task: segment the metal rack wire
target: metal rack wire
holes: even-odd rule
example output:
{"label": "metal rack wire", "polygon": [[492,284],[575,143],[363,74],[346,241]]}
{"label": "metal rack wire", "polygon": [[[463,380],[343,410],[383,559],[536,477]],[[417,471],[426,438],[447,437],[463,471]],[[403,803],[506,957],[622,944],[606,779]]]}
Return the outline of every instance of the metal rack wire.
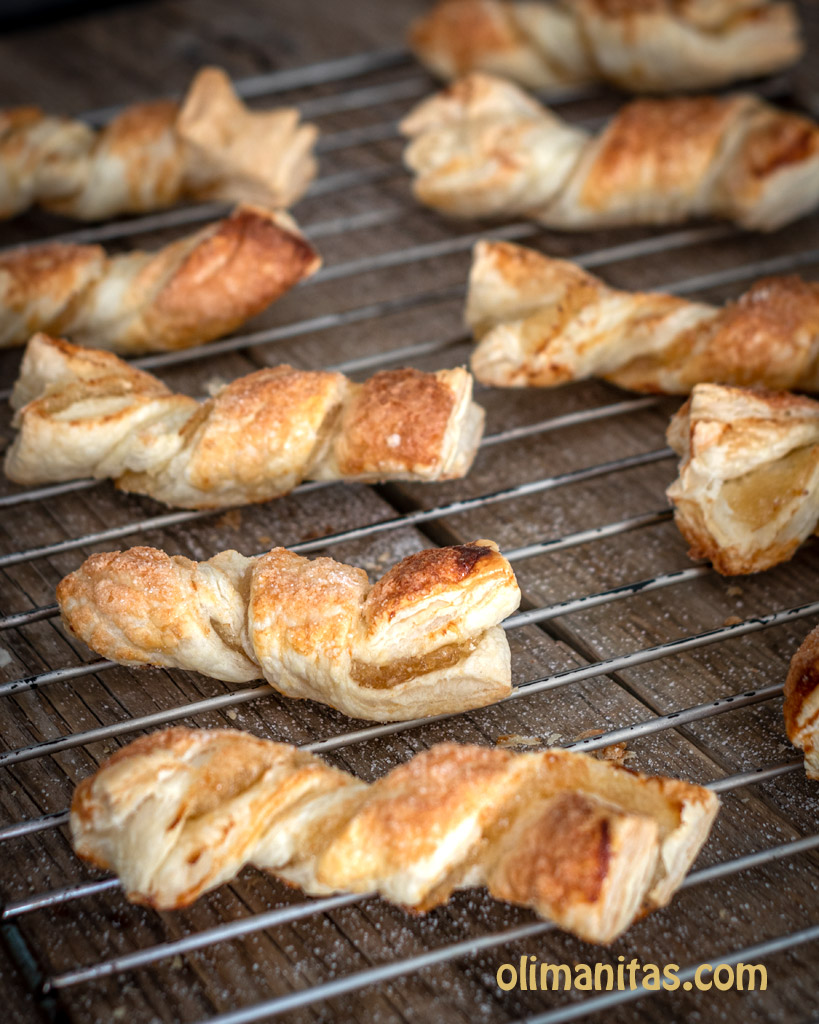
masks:
{"label": "metal rack wire", "polygon": [[[646,466],[672,457],[668,448],[658,448],[424,508],[417,508],[291,545],[292,550],[304,553],[424,524]],[[555,926],[539,921],[447,944],[208,1019],[219,1024],[236,1024],[270,1018],[457,959],[549,932]],[[79,967],[42,980],[42,993],[54,993],[130,971],[372,898],[359,895],[305,900]],[[517,700],[769,629],[819,614],[819,601],[812,601],[686,635],[520,682],[508,700]],[[206,346],[134,360],[140,367],[159,369],[360,323],[463,296],[462,286],[437,289],[294,321],[278,327],[241,334]],[[266,683],[0,752],[1,769],[212,711],[276,697]],[[514,222],[486,232],[461,234],[327,266],[304,287],[381,271],[467,251],[480,236],[522,241],[542,231],[530,222]],[[776,698],[783,691],[780,680],[576,740],[567,746],[589,751],[702,721]],[[506,629],[521,629],[642,594],[684,586],[711,573],[710,566],[691,565],[556,602],[531,606],[505,621]],[[404,52],[384,51],[239,82],[241,94],[257,98],[294,89],[341,82],[410,63]],[[733,238],[738,231],[724,224],[661,232],[638,240],[574,254],[578,264],[595,267]],[[0,556],[2,570],[103,542],[191,522],[215,513],[185,511],[158,515]],[[669,519],[670,511],[662,507],[504,551],[512,563],[651,529]],[[306,118],[418,98],[430,88],[429,79],[412,69],[406,78],[347,90],[305,101],[301,107]],[[646,410],[657,404],[656,398],[627,398],[499,431],[484,438],[484,449]],[[722,270],[662,283],[663,289],[683,295],[819,263],[819,248],[748,261]],[[84,242],[131,238],[155,230],[184,227],[224,213],[222,204],[201,205],[63,233],[57,239]],[[715,864],[690,874],[684,887],[700,886],[819,848],[819,832]],[[12,925],[35,911],[53,910],[119,888],[116,879],[106,878],[28,894],[4,905],[1,922]],[[461,332],[339,362],[334,368],[351,373],[446,353],[465,340]],[[305,224],[308,237],[319,238],[392,224],[411,214],[412,205],[394,202],[391,206]],[[61,666],[0,684],[0,699],[43,689],[49,685],[107,672],[114,662],[96,660]],[[437,718],[369,726],[336,733],[303,745],[308,751],[329,752],[460,716],[443,714]],[[574,1002],[531,1018],[543,1024],[573,1020],[652,993],[613,992]],[[310,190],[315,197],[401,176],[399,164],[327,174]],[[391,119],[322,136],[321,150],[324,154],[394,138],[397,123]],[[792,758],[713,780],[710,787],[723,794],[801,770],[801,760]],[[721,955],[722,963],[761,957],[819,939],[819,924]],[[0,498],[1,510],[97,487],[92,479],[7,493]],[[67,824],[67,809],[0,827],[0,842],[43,834]],[[56,616],[56,604],[8,612],[0,621],[0,630],[15,629]],[[788,81],[777,79],[766,88],[769,95],[783,95]],[[299,496],[329,485],[307,482],[293,493]],[[102,109],[87,116],[98,124],[115,111]],[[681,970],[681,981],[693,976],[694,964]]]}

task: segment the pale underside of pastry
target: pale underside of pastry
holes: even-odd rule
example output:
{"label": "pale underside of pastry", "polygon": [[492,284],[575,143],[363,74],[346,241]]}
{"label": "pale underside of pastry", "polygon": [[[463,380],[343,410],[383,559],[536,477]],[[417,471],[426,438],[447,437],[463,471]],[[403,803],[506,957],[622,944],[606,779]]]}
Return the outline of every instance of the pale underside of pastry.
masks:
{"label": "pale underside of pastry", "polygon": [[118,874],[130,899],[162,909],[185,906],[206,891],[233,878],[247,863],[264,869],[314,895],[332,892],[378,893],[390,901],[423,911],[445,902],[456,888],[484,885],[494,897],[524,906],[588,941],[608,944],[640,915],[669,902],[706,839],[720,803],[706,788],[667,778],[646,776],[585,755],[558,749],[526,754],[447,743],[431,748],[369,785],[305,752],[235,731],[174,729],[135,740],[79,785],[72,804],[71,825],[74,847],[81,857]]}
{"label": "pale underside of pastry", "polygon": [[784,716],[787,735],[792,744],[804,752],[805,770],[809,778],[819,780],[819,627],[816,627],[805,639],[791,660],[790,667],[785,686]]}
{"label": "pale underside of pastry", "polygon": [[819,402],[786,393],[765,392],[711,384],[696,385],[689,399],[671,421],[667,440],[681,458],[678,477],[666,492],[674,506],[675,521],[690,545],[692,558],[709,558],[720,574],[731,575],[759,572],[790,558],[800,544],[816,530],[819,519]]}
{"label": "pale underside of pastry", "polygon": [[301,123],[296,107],[257,111],[248,109],[234,91],[226,73],[212,66],[198,72],[181,103],[161,101],[131,105],[98,132],[83,121],[48,115],[34,106],[0,110],[0,217],[10,217],[35,204],[67,216],[91,220],[158,209],[185,200],[222,199],[233,202],[245,201],[277,209],[288,207],[302,195],[318,170],[313,150],[318,131],[313,125]]}
{"label": "pale underside of pastry", "polygon": [[77,343],[128,354],[184,348],[228,334],[319,268],[321,259],[287,214],[243,203],[231,216],[153,252],[134,251],[109,257],[100,246],[56,243],[13,250],[0,256],[0,347],[23,344],[37,331],[65,334]]}
{"label": "pale underside of pastry", "polygon": [[576,265],[508,242],[481,241],[475,247],[470,275],[465,317],[478,342],[471,359],[471,368],[479,381],[500,387],[551,386],[597,376],[630,390],[684,395],[701,382],[819,391],[819,283],[803,281],[796,277],[769,278],[756,283],[745,295],[721,308],[662,293],[634,293],[614,289]]}
{"label": "pale underside of pastry", "polygon": [[473,71],[502,75],[531,88],[555,92],[603,79],[633,92],[668,92],[710,88],[740,79],[773,72],[794,63],[803,51],[797,14],[793,4],[755,0],[643,0],[638,4],[607,0],[508,2],[501,0],[442,0],[412,25],[408,40],[417,57],[437,76],[451,80]]}
{"label": "pale underside of pastry", "polygon": [[808,118],[773,107],[751,94],[636,100],[624,106],[597,135],[565,122],[507,80],[475,72],[419,104],[400,124],[409,141],[403,159],[414,175],[413,192],[421,202],[447,215],[469,217],[527,216],[555,229],[578,230],[624,225],[669,224],[707,215],[729,219],[746,229],[773,230],[804,215],[819,204],[819,127]]}
{"label": "pale underside of pastry", "polygon": [[258,371],[233,381],[206,402],[171,392],[162,382],[109,353],[80,347],[40,334],[30,340],[11,399],[18,432],[6,455],[5,473],[14,482],[28,485],[90,477],[114,479],[121,489],[143,494],[179,508],[212,508],[262,501],[285,494],[305,479],[369,482],[392,479],[430,481],[464,477],[472,463],[483,432],[483,410],[472,401],[472,377],[463,367],[426,374],[412,369],[382,371],[360,385],[336,372],[298,370],[285,365]]}
{"label": "pale underside of pastry", "polygon": [[424,551],[407,557],[372,586],[363,570],[325,558],[308,560],[280,547],[253,559],[227,550],[202,563],[148,548],[94,555],[58,585],[57,596],[65,626],[96,652],[123,664],[184,668],[234,683],[264,678],[284,696],[317,700],[353,717],[379,721],[404,720],[487,705],[508,696],[511,686],[510,653],[501,621],[518,607],[520,594],[512,569],[490,540],[467,545]]}

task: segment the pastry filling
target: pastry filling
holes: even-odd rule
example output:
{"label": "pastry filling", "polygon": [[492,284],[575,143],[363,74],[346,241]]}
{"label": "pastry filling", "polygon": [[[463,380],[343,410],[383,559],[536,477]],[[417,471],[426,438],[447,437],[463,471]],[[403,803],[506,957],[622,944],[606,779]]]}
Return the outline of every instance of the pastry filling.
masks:
{"label": "pastry filling", "polygon": [[365,687],[373,689],[391,689],[415,677],[453,667],[473,653],[481,642],[483,634],[462,642],[446,645],[419,657],[399,659],[385,665],[375,665],[360,661],[354,661],[351,668],[351,675],[354,681]]}
{"label": "pastry filling", "polygon": [[723,484],[722,495],[735,517],[750,530],[759,530],[770,522],[772,515],[783,506],[804,496],[811,477],[816,470],[819,453],[819,444],[796,449],[769,465],[750,472]]}

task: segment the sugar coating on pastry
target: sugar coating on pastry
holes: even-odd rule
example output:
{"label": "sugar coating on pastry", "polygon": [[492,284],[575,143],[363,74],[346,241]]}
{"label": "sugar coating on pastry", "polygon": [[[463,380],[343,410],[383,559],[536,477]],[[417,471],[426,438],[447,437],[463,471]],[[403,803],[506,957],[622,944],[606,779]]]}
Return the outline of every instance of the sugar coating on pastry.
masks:
{"label": "sugar coating on pastry", "polygon": [[678,223],[694,217],[716,216],[753,230],[773,230],[806,214],[819,204],[819,125],[806,117],[776,108],[750,94],[642,99],[624,105],[597,135],[568,123],[502,78],[474,71],[421,103],[401,121],[401,132],[409,139],[403,161],[414,175],[413,190],[418,200],[447,215],[475,217],[526,216],[555,229],[580,230],[623,225]]}
{"label": "sugar coating on pastry", "polygon": [[709,790],[681,781],[632,772],[582,754],[557,749],[521,754],[490,748],[443,743],[423,752],[369,785],[305,752],[231,730],[172,729],[136,740],[79,785],[72,802],[71,827],[75,850],[85,859],[119,874],[129,898],[161,909],[184,906],[253,863],[312,894],[377,892],[389,900],[421,911],[445,902],[455,889],[484,884],[494,897],[525,906],[590,942],[611,942],[641,914],[669,902],[707,837],[720,802]]}
{"label": "sugar coating on pastry", "polygon": [[121,489],[141,493],[180,508],[214,508],[266,500],[285,494],[305,479],[371,482],[392,479],[428,481],[458,478],[468,473],[483,433],[484,411],[472,401],[472,376],[461,367],[429,374],[409,368],[383,371],[359,385],[338,372],[301,370],[285,365],[263,369],[233,381],[205,402],[170,392],[159,380],[106,352],[84,349],[39,333],[29,341],[12,398],[18,432],[4,459],[6,475],[15,482],[29,484],[93,477],[114,479]]}
{"label": "sugar coating on pastry", "polygon": [[469,280],[465,317],[478,343],[471,358],[471,368],[481,382],[504,387],[538,386],[548,387],[597,375],[632,391],[688,394],[696,383],[709,382],[819,391],[819,285],[794,276],[762,279],[736,300],[720,307],[663,293],[616,290],[577,265],[512,243],[484,240],[476,243]]}
{"label": "sugar coating on pastry", "polygon": [[784,716],[787,735],[792,744],[803,752],[806,773],[809,778],[819,780],[819,626],[809,633],[791,660],[785,685]]}
{"label": "sugar coating on pastry", "polygon": [[263,677],[284,696],[314,699],[355,717],[377,721],[404,720],[481,706],[505,698],[511,691],[510,652],[501,621],[519,605],[520,592],[510,565],[490,540],[425,551],[406,557],[373,586],[363,570],[325,557],[310,560],[280,547],[251,559],[229,550],[201,563],[146,547],[95,555],[58,584],[57,597],[66,627],[97,653],[124,664],[176,667],[239,683]]}
{"label": "sugar coating on pastry", "polygon": [[795,395],[707,384],[696,385],[689,399],[671,421],[667,441],[680,457],[679,475],[666,492],[674,507],[675,521],[690,544],[692,558],[708,558],[720,573],[730,575],[758,572],[791,558],[800,544],[816,530],[819,519],[819,402]]}
{"label": "sugar coating on pastry", "polygon": [[55,243],[16,249],[0,255],[0,347],[23,344],[36,332],[60,332],[70,336],[73,342],[126,354],[186,348],[228,334],[318,269],[322,261],[288,215],[243,203],[228,217],[153,252],[134,251],[109,257],[101,247]]}
{"label": "sugar coating on pastry", "polygon": [[531,88],[559,93],[566,88],[604,79],[634,92],[667,92],[707,88],[776,71],[796,61],[803,51],[795,5],[763,0],[642,0],[639,4],[610,0],[573,0],[572,4],[551,0],[443,0],[414,22],[408,40],[417,57],[436,75],[449,80],[473,71],[502,75]]}
{"label": "sugar coating on pastry", "polygon": [[222,199],[233,202],[247,201],[273,209],[286,208],[303,194],[318,169],[313,150],[318,131],[313,125],[301,123],[297,109],[249,110],[239,98],[223,70],[210,66],[198,71],[181,103],[164,100],[129,106],[98,131],[81,121],[52,116],[32,106],[0,111],[0,217],[10,217],[36,204],[66,216],[89,220],[159,209],[184,200]]}

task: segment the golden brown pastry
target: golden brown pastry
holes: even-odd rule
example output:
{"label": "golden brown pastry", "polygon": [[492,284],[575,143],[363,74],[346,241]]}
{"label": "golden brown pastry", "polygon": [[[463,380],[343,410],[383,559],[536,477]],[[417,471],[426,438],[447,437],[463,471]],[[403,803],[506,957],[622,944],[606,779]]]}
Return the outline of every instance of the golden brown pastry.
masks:
{"label": "golden brown pastry", "polygon": [[449,215],[471,217],[524,215],[556,229],[577,230],[620,225],[677,223],[692,217],[719,216],[751,229],[772,230],[796,219],[819,205],[819,126],[806,118],[774,107],[751,95],[636,100],[624,106],[597,136],[565,122],[510,82],[475,72],[418,105],[401,123],[401,130],[410,140],[403,159],[415,176],[413,189],[419,201]]}
{"label": "golden brown pastry", "polygon": [[597,375],[630,390],[687,395],[696,383],[707,382],[819,391],[819,283],[788,277],[760,280],[743,297],[721,308],[662,293],[633,293],[617,290],[572,263],[505,242],[479,241],[474,250],[465,317],[478,342],[471,360],[472,370],[481,382],[501,387],[552,386]]}
{"label": "golden brown pastry", "polygon": [[520,594],[512,569],[493,542],[482,540],[472,544],[424,551],[405,558],[372,587],[365,571],[325,558],[309,560],[280,547],[253,559],[229,550],[201,563],[146,547],[95,555],[58,584],[57,597],[66,627],[100,655],[128,665],[156,665],[194,670],[225,681],[246,682],[263,677],[286,697],[315,699],[350,716],[377,721],[405,720],[482,706],[508,696],[511,686],[509,647],[499,623],[519,606]]}
{"label": "golden brown pastry", "polygon": [[419,754],[370,785],[327,765],[314,755],[236,731],[179,729],[142,737],[117,753],[76,789],[71,812],[72,843],[80,856],[119,875],[129,899],[161,909],[186,906],[207,890],[233,878],[245,864],[253,864],[314,895],[332,892],[379,893],[388,900],[422,911],[445,902],[456,888],[484,885],[495,898],[526,906],[589,942],[609,943],[639,915],[669,902],[706,839],[719,806],[718,798],[706,788],[667,778],[642,775],[585,755],[558,749],[522,754],[446,742]]}
{"label": "golden brown pastry", "polygon": [[22,344],[36,331],[59,332],[70,336],[75,342],[128,354],[190,347],[229,333],[318,269],[322,261],[287,214],[243,204],[233,214],[155,252],[133,252],[109,257],[99,245],[49,244],[0,253],[0,347]]}
{"label": "golden brown pastry", "polygon": [[784,716],[787,735],[792,744],[804,752],[806,774],[809,778],[819,780],[819,627],[816,627],[805,639],[791,660],[790,667],[785,686]]}
{"label": "golden brown pastry", "polygon": [[718,572],[727,575],[759,572],[790,558],[798,546],[816,530],[819,519],[819,402],[793,395],[700,383],[670,423],[667,441],[681,457],[679,475],[666,493],[674,506],[676,523],[690,545],[692,558],[709,558]]}
{"label": "golden brown pastry", "polygon": [[84,219],[102,219],[118,213],[136,213],[165,207],[183,200],[219,199],[257,203],[274,209],[290,206],[305,190],[318,169],[312,152],[318,130],[311,124],[300,125],[296,108],[251,111],[241,102],[224,71],[211,67],[198,72],[182,102],[164,101],[131,105],[98,132],[82,121],[48,115],[34,106],[0,110],[0,217],[10,217],[36,204],[63,215]]}
{"label": "golden brown pastry", "polygon": [[416,21],[410,29],[410,45],[420,60],[438,76],[449,80],[475,70],[502,75],[534,89],[556,90],[603,79],[634,92],[665,92],[709,88],[782,69],[797,60],[802,52],[795,6],[763,0],[639,0],[550,0],[538,2],[505,2],[501,0],[442,0],[428,13]]}
{"label": "golden brown pastry", "polygon": [[304,479],[370,482],[391,479],[426,481],[457,478],[468,473],[483,433],[483,410],[472,401],[472,377],[462,368],[426,373],[411,369],[382,371],[360,385],[336,372],[298,370],[286,365],[256,371],[231,383],[205,402],[170,391],[161,381],[106,352],[78,347],[39,333],[29,342],[11,398],[18,433],[6,454],[5,474],[16,483],[35,484],[87,477],[113,478],[121,489],[146,495],[179,508],[211,508],[262,501],[285,494]]}

